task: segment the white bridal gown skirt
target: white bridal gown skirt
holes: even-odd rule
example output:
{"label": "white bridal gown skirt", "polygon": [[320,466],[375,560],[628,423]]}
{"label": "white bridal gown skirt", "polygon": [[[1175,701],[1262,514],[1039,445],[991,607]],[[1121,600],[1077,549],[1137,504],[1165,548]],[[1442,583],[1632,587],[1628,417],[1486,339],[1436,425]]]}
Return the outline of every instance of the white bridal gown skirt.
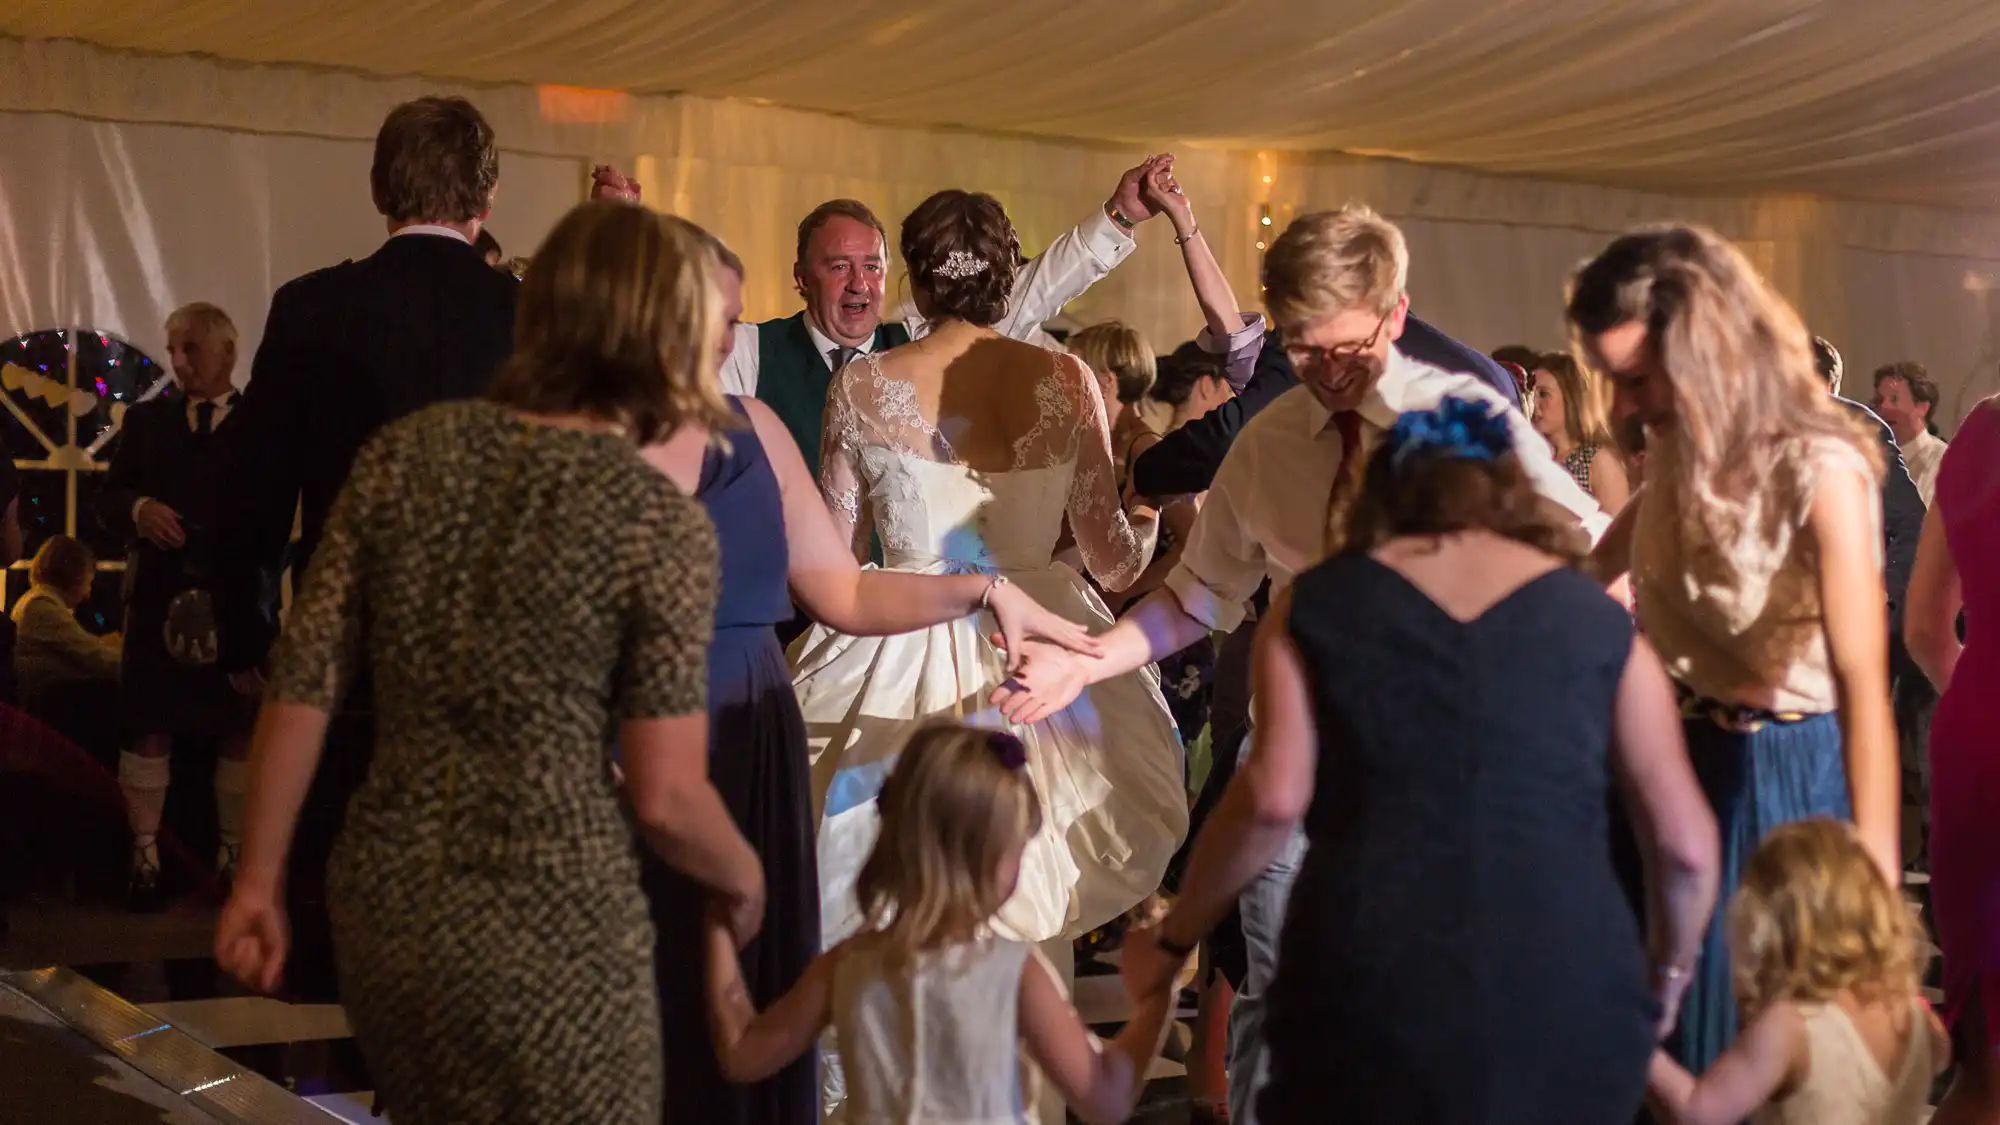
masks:
{"label": "white bridal gown skirt", "polygon": [[[944,718],[1013,731],[1026,745],[1028,768],[1043,805],[1044,827],[1025,849],[1017,888],[994,922],[1002,936],[1033,942],[1074,938],[1118,916],[1157,889],[1167,863],[1185,836],[1188,820],[1181,743],[1152,667],[1092,686],[1065,710],[1029,727],[1010,726],[987,700],[1005,676],[1003,656],[987,639],[998,626],[984,613],[912,633],[887,638],[852,638],[815,626],[793,649],[794,682],[808,732],[816,799],[823,938],[829,948],[861,925],[853,884],[877,837],[875,797],[908,736],[924,721]],[[1066,564],[1005,573],[1044,607],[1100,633],[1113,622],[1100,597]],[[963,572],[964,567],[942,562],[923,568],[924,573]]]}

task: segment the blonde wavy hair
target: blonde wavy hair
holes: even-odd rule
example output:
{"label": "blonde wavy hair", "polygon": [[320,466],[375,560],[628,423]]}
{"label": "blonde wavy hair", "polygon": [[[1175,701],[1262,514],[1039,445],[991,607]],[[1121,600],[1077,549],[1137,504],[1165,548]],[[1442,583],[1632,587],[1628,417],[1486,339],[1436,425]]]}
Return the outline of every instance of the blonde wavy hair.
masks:
{"label": "blonde wavy hair", "polygon": [[1594,445],[1608,449],[1616,448],[1609,423],[1607,398],[1602,380],[1568,352],[1553,352],[1538,356],[1533,371],[1546,371],[1554,378],[1560,388],[1565,414],[1565,428],[1570,441],[1578,446]]}
{"label": "blonde wavy hair", "polygon": [[868,926],[886,941],[892,953],[905,956],[936,947],[976,930],[995,914],[1013,891],[1014,879],[1003,878],[1003,862],[1042,828],[1042,806],[1025,768],[1012,768],[1004,761],[1012,736],[951,723],[935,723],[919,729],[904,748],[879,797],[881,832],[857,879],[856,894]]}
{"label": "blonde wavy hair", "polygon": [[650,444],[685,424],[702,425],[719,432],[737,423],[720,390],[718,365],[723,309],[715,274],[724,267],[712,235],[686,220],[621,201],[601,200],[579,204],[562,219],[534,255],[523,279],[516,312],[514,354],[495,377],[488,397],[528,414],[583,414],[624,424],[640,444]]}
{"label": "blonde wavy hair", "polygon": [[1072,334],[1065,343],[1069,351],[1085,362],[1100,379],[1109,376],[1115,384],[1117,402],[1127,404],[1140,403],[1157,378],[1157,363],[1153,348],[1142,333],[1121,321],[1111,320],[1086,327]]}
{"label": "blonde wavy hair", "polygon": [[1809,336],[1792,307],[1773,290],[1737,248],[1712,231],[1699,226],[1665,225],[1638,229],[1615,240],[1572,278],[1566,311],[1579,353],[1590,354],[1586,341],[1627,321],[1642,323],[1673,388],[1677,421],[1668,433],[1654,435],[1656,444],[1675,446],[1673,491],[1694,500],[1699,519],[1720,542],[1734,541],[1742,530],[1750,498],[1770,481],[1776,463],[1823,438],[1844,442],[1859,452],[1880,479],[1881,459],[1876,438],[1829,394],[1815,367]]}
{"label": "blonde wavy hair", "polygon": [[1847,990],[1865,1001],[1915,993],[1919,985],[1919,930],[1913,910],[1891,886],[1850,825],[1830,819],[1814,818],[1780,826],[1764,838],[1749,860],[1727,914],[1734,989],[1746,1020],[1778,1001],[1818,1002]]}
{"label": "blonde wavy hair", "polygon": [[1406,240],[1398,227],[1365,205],[1351,204],[1335,211],[1313,212],[1297,217],[1276,240],[1266,255],[1262,273],[1266,300],[1273,322],[1282,329],[1295,328],[1355,307],[1385,316],[1394,310],[1406,286],[1409,262]]}

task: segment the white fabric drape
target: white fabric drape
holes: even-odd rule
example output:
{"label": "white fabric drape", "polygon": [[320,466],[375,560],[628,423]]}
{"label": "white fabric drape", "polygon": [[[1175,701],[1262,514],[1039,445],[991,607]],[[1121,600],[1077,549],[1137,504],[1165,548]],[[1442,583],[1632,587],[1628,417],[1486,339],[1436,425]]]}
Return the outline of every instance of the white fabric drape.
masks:
{"label": "white fabric drape", "polygon": [[[830,195],[853,195],[878,210],[894,239],[899,217],[931,191],[954,185],[991,191],[1005,202],[1032,254],[1103,201],[1122,170],[1151,149],[1174,148],[1204,231],[1246,305],[1257,304],[1257,246],[1299,211],[1364,200],[1403,225],[1412,248],[1411,294],[1418,313],[1478,348],[1513,342],[1560,346],[1562,286],[1571,268],[1623,228],[1660,218],[1700,220],[1739,240],[1816,329],[1847,354],[1850,392],[1865,398],[1868,371],[1895,358],[1927,362],[1942,386],[1950,422],[1979,394],[1998,390],[1991,284],[2000,276],[2000,216],[1789,195],[1680,196],[1486,174],[1392,160],[1254,149],[1121,146],[886,125],[738,101],[384,79],[318,69],[131,54],[74,43],[0,39],[0,334],[71,325],[118,334],[159,355],[164,314],[187,300],[212,299],[232,312],[253,349],[272,289],[299,272],[372,251],[384,231],[365,190],[372,135],[387,107],[425,91],[470,95],[492,121],[503,145],[501,188],[491,226],[511,254],[527,254],[564,209],[583,196],[590,163],[611,160],[639,175],[649,203],[685,214],[726,238],[748,263],[747,312],[752,319],[791,313],[799,306],[789,280],[797,218]],[[1116,314],[1145,330],[1161,351],[1192,335],[1200,319],[1166,227],[1141,227],[1139,252],[1069,310],[1078,323]]]}
{"label": "white fabric drape", "polygon": [[81,40],[168,55],[192,53],[265,63],[306,63],[387,75],[424,74],[495,84],[554,82],[644,92],[746,98],[881,121],[1108,140],[1185,137],[1206,145],[1357,152],[1502,172],[1700,192],[1807,191],[1912,202],[1989,206],[2000,188],[2000,78],[1991,61],[2000,8],[1983,0],[1645,0],[1150,0],[1113,6],[1060,0],[874,0],[860,5],[791,0],[481,0],[345,0],[341,4],[224,0],[64,0],[9,6],[0,33]]}

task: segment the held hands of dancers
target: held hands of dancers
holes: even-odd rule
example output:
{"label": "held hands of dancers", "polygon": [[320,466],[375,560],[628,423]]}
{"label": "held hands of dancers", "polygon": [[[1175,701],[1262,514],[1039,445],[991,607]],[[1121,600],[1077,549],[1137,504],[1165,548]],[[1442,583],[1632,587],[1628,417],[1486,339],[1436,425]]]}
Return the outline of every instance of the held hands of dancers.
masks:
{"label": "held hands of dancers", "polygon": [[1172,945],[1163,935],[1164,920],[1157,924],[1129,932],[1121,948],[1120,976],[1129,998],[1137,1004],[1150,997],[1170,993],[1192,950]]}
{"label": "held hands of dancers", "polygon": [[1007,655],[1009,675],[1017,674],[1035,641],[1087,656],[1099,656],[1102,648],[1083,626],[1046,609],[1013,583],[997,578],[985,588],[979,608],[992,612],[999,628],[994,644]]}
{"label": "held hands of dancers", "polygon": [[1145,181],[1162,162],[1170,169],[1174,158],[1171,154],[1151,156],[1124,174],[1112,197],[1105,205],[1105,213],[1122,228],[1129,232],[1135,226],[1159,213],[1159,209],[1146,198]]}
{"label": "held hands of dancers", "polygon": [[992,692],[989,703],[1000,708],[1004,717],[1011,723],[1031,725],[1068,706],[1095,680],[1090,671],[1090,662],[1102,660],[1101,650],[1075,654],[1053,645],[1031,641],[1017,645],[997,632],[990,638],[992,643],[1009,654],[1009,679]]}
{"label": "held hands of dancers", "polygon": [[1175,229],[1177,243],[1183,245],[1199,233],[1199,227],[1192,213],[1191,203],[1172,174],[1174,159],[1170,154],[1160,158],[1152,164],[1141,186],[1144,199],[1153,211],[1165,214]]}

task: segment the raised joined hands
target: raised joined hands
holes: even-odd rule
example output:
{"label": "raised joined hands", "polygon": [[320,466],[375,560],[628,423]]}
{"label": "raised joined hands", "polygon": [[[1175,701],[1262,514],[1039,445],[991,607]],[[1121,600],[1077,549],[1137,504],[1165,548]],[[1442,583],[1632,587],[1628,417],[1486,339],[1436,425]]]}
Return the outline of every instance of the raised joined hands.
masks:
{"label": "raised joined hands", "polygon": [[1185,238],[1196,228],[1190,202],[1173,175],[1173,157],[1168,155],[1157,159],[1141,183],[1142,194],[1147,204],[1154,212],[1167,214],[1178,236]]}
{"label": "raised joined hands", "polygon": [[1143,222],[1159,213],[1159,208],[1146,197],[1145,182],[1162,163],[1170,170],[1174,157],[1170,154],[1150,156],[1140,164],[1125,172],[1113,194],[1111,204],[1121,214],[1134,223]]}

